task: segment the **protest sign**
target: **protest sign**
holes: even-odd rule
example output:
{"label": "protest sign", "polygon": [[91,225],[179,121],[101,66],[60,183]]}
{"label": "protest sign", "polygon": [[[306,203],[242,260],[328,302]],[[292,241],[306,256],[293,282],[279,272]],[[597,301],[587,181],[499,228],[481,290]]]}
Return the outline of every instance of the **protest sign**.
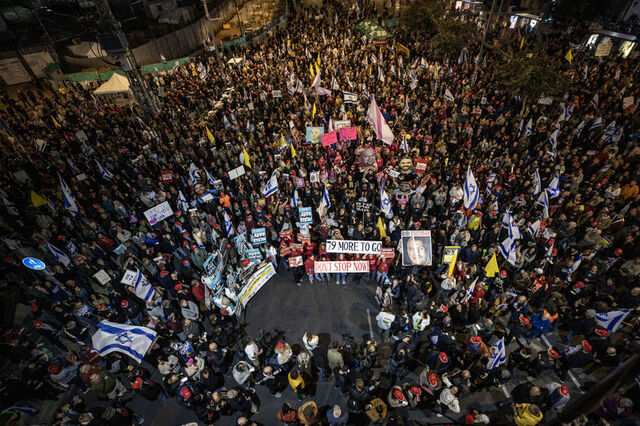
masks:
{"label": "protest sign", "polygon": [[300,207],[299,210],[300,223],[303,224],[308,224],[313,222],[312,212],[312,208],[310,207]]}
{"label": "protest sign", "polygon": [[167,200],[164,202],[145,211],[144,214],[147,219],[152,226],[163,220],[168,217],[173,216],[173,211]]}
{"label": "protest sign", "polygon": [[432,262],[431,237],[430,231],[426,230],[409,230],[401,232],[402,258],[402,266],[423,265],[431,266]]}
{"label": "protest sign", "polygon": [[306,126],[306,143],[317,144],[321,143],[321,137],[324,133],[324,126],[314,127],[310,126]]}
{"label": "protest sign", "polygon": [[345,127],[340,129],[340,141],[356,140],[357,138],[357,128],[355,127]]}
{"label": "protest sign", "polygon": [[427,161],[423,159],[419,159],[415,164],[415,172],[418,174],[423,174],[426,172],[427,166]]}
{"label": "protest sign", "polygon": [[233,180],[245,174],[245,171],[244,166],[240,166],[236,168],[231,170],[228,172],[229,176],[230,179]]}
{"label": "protest sign", "polygon": [[162,170],[161,173],[162,181],[164,182],[171,183],[173,180],[173,176],[171,171],[169,170]]}
{"label": "protest sign", "polygon": [[247,259],[256,263],[259,263],[260,260],[262,260],[262,254],[260,250],[261,249],[254,248],[256,249],[250,249],[246,250]]}
{"label": "protest sign", "polygon": [[301,266],[303,262],[302,260],[302,256],[297,256],[289,258],[289,265],[290,267],[294,267]]}
{"label": "protest sign", "polygon": [[111,279],[111,278],[106,272],[104,269],[101,269],[92,276],[102,285],[106,285]]}
{"label": "protest sign", "polygon": [[272,277],[276,274],[275,270],[271,262],[267,262],[258,267],[258,268],[247,281],[247,284],[242,289],[238,295],[238,299],[244,308],[248,302],[268,281]]}
{"label": "protest sign", "polygon": [[255,228],[251,230],[251,243],[254,245],[258,245],[265,244],[266,242],[266,231],[264,227],[260,228]]}
{"label": "protest sign", "polygon": [[137,271],[127,270],[126,270],[121,280],[121,283],[133,286],[135,282],[135,280],[137,276]]}
{"label": "protest sign", "polygon": [[369,261],[316,261],[314,264],[315,273],[369,273]]}
{"label": "protest sign", "polygon": [[326,240],[326,249],[327,253],[333,253],[372,254],[379,255],[382,248],[382,242],[378,241],[343,240]]}
{"label": "protest sign", "polygon": [[291,239],[293,238],[292,231],[291,229],[288,229],[280,231],[279,235],[281,239]]}
{"label": "protest sign", "polygon": [[337,136],[337,132],[333,132],[327,133],[322,135],[321,137],[322,145],[325,147],[330,146],[338,142]]}

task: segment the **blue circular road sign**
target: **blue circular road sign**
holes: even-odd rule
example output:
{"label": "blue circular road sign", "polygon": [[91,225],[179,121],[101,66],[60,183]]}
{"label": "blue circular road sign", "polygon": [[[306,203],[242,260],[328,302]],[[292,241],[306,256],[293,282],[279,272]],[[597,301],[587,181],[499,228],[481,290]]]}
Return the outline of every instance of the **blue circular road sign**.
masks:
{"label": "blue circular road sign", "polygon": [[41,270],[45,269],[46,266],[44,262],[36,258],[29,257],[25,257],[27,258],[22,259],[22,263],[27,267],[30,269],[35,270]]}

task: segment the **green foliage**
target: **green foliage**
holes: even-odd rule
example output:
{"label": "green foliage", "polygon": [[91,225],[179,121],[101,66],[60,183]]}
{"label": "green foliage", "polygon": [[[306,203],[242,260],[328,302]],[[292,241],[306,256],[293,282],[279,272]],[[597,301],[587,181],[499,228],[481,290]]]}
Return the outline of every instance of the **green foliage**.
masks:
{"label": "green foliage", "polygon": [[476,33],[476,28],[472,23],[461,21],[448,17],[438,21],[437,28],[437,34],[433,37],[432,42],[433,46],[442,54],[449,58],[456,58],[464,47],[469,47],[475,41]]}
{"label": "green foliage", "polygon": [[400,15],[400,23],[410,30],[416,30],[434,33],[437,31],[437,20],[441,17],[444,12],[441,3],[435,0],[430,0],[428,1],[416,2],[407,7],[403,8]]}

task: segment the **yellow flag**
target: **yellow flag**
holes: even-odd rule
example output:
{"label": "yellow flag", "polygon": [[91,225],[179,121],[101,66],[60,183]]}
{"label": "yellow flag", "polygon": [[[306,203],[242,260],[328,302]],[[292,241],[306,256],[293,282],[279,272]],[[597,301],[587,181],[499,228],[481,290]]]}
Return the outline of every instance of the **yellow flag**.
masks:
{"label": "yellow flag", "polygon": [[34,207],[40,207],[40,206],[48,204],[48,201],[34,191],[32,189],[30,196],[31,196],[31,200]]}
{"label": "yellow flag", "polygon": [[[319,64],[316,64],[315,67],[316,74],[318,74],[321,72],[319,71],[320,69],[318,65]],[[315,74],[314,77],[315,79]]]}
{"label": "yellow flag", "polygon": [[402,53],[408,57],[410,56],[410,52],[408,48],[405,46],[399,43],[394,43],[396,47],[397,50],[401,53]]}
{"label": "yellow flag", "polygon": [[280,144],[283,148],[284,147],[286,146],[286,142],[284,137],[281,133],[281,139]]}
{"label": "yellow flag", "polygon": [[51,118],[55,128],[58,129],[61,127],[61,126],[53,116],[51,116]]}
{"label": "yellow flag", "polygon": [[521,40],[520,47],[520,51],[523,47],[524,43],[524,37],[522,37]]}
{"label": "yellow flag", "polygon": [[457,258],[459,250],[456,250],[450,263],[449,264],[448,273],[447,273],[450,277],[452,276],[457,262]]}
{"label": "yellow flag", "polygon": [[310,64],[310,73],[312,77],[315,77],[313,66],[313,64]]}
{"label": "yellow flag", "polygon": [[251,168],[250,158],[248,152],[247,152],[245,147],[243,145],[243,147],[244,165],[250,168]]}
{"label": "yellow flag", "polygon": [[379,217],[377,226],[379,231],[380,237],[380,238],[384,238],[388,236],[387,235],[384,225],[384,224],[381,217]]}
{"label": "yellow flag", "polygon": [[296,150],[295,150],[293,142],[292,141],[290,146],[291,148],[291,154],[292,158],[295,158],[297,155]]}
{"label": "yellow flag", "polygon": [[316,103],[314,102],[312,110],[312,119],[314,119],[316,112]]}
{"label": "yellow flag", "polygon": [[213,135],[208,128],[208,126],[206,126],[206,131],[209,142],[212,144],[215,142],[214,136]]}
{"label": "yellow flag", "polygon": [[570,48],[568,52],[566,54],[564,58],[571,64],[573,59],[572,50],[572,48]]}
{"label": "yellow flag", "polygon": [[368,75],[371,76],[372,74],[372,67],[373,66],[369,65]]}
{"label": "yellow flag", "polygon": [[493,255],[487,264],[485,268],[485,275],[488,277],[494,277],[499,271],[496,254],[494,253]]}
{"label": "yellow flag", "polygon": [[320,65],[321,61],[320,57],[320,53],[318,53],[316,64],[319,65]]}

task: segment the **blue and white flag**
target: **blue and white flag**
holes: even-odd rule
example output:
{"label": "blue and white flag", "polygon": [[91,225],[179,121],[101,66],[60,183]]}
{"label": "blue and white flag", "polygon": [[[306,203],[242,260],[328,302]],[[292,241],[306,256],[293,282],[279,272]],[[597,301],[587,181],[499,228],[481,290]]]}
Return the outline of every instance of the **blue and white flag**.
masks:
{"label": "blue and white flag", "polygon": [[384,74],[382,70],[382,67],[378,66],[378,80],[382,82],[383,84],[385,81],[385,79]]}
{"label": "blue and white flag", "polygon": [[447,100],[451,102],[454,102],[455,99],[453,95],[449,89],[447,88],[445,89],[444,98]]}
{"label": "blue and white flag", "polygon": [[226,211],[223,212],[224,220],[224,225],[227,236],[230,236],[234,234],[233,224]]}
{"label": "blue and white flag", "polygon": [[189,172],[189,181],[190,185],[194,185],[199,181],[202,179],[198,170],[193,162],[190,163]]}
{"label": "blue and white flag", "polygon": [[251,134],[255,132],[255,126],[249,121],[247,121],[246,129],[249,134]]}
{"label": "blue and white flag", "polygon": [[407,142],[407,136],[405,132],[401,144],[401,148],[405,153],[409,153],[409,148]]}
{"label": "blue and white flag", "polygon": [[592,123],[589,129],[590,130],[592,130],[602,126],[603,125],[602,120],[602,116],[600,116]]}
{"label": "blue and white flag", "polygon": [[626,317],[630,312],[630,310],[624,310],[616,311],[612,311],[604,313],[599,313],[595,316],[595,320],[599,326],[605,329],[610,333],[617,331]]}
{"label": "blue and white flag", "polygon": [[559,175],[555,175],[547,188],[549,198],[553,198],[558,197],[560,193],[559,182]]}
{"label": "blue and white flag", "polygon": [[300,205],[301,207],[301,201],[298,192],[297,188],[294,190],[290,204],[291,207],[294,208],[298,208]]}
{"label": "blue and white flag", "polygon": [[204,169],[208,184],[213,186],[215,181],[215,179],[213,175],[205,168]]}
{"label": "blue and white flag", "polygon": [[344,103],[347,104],[356,104],[358,103],[357,99],[357,95],[353,93],[347,92],[343,92],[344,99]]}
{"label": "blue and white flag", "polygon": [[266,185],[262,191],[264,197],[266,198],[272,195],[279,190],[278,183],[276,172],[277,171],[274,171],[271,176]]}
{"label": "blue and white flag", "polygon": [[466,180],[464,186],[464,198],[463,200],[465,208],[472,210],[475,208],[478,203],[479,197],[479,190],[472,172],[469,166],[467,173]]}
{"label": "blue and white flag", "polygon": [[552,147],[552,153],[554,157],[556,156],[557,152],[557,141],[559,130],[560,129],[556,129],[550,136],[549,139],[551,143]]}
{"label": "blue and white flag", "polygon": [[226,129],[227,127],[227,129],[231,127],[231,125],[229,121],[226,116],[226,114],[223,114],[223,122]]}
{"label": "blue and white flag", "polygon": [[532,134],[533,124],[532,118],[530,118],[525,127],[525,134],[526,136],[530,136]]}
{"label": "blue and white flag", "polygon": [[476,283],[478,279],[478,277],[477,276],[474,280],[465,291],[465,295],[461,301],[462,305],[468,302],[472,296],[473,292],[475,289]]}
{"label": "blue and white flag", "polygon": [[74,241],[69,240],[66,244],[65,246],[68,251],[73,255],[77,254],[78,252],[77,246],[72,242]]}
{"label": "blue and white flag", "polygon": [[408,102],[408,98],[406,95],[405,98],[403,113],[405,114],[410,113],[410,108]]}
{"label": "blue and white flag", "polygon": [[570,282],[571,280],[571,275],[578,269],[580,265],[582,260],[582,256],[578,255],[573,264],[569,268],[567,272],[567,276],[565,280],[565,282]]}
{"label": "blue and white flag", "polygon": [[521,136],[524,124],[524,118],[522,118],[519,124],[516,134],[516,138],[519,138]]}
{"label": "blue and white flag", "polygon": [[73,264],[70,257],[60,249],[48,242],[46,242],[46,246],[49,250],[60,263],[69,268],[73,266]]}
{"label": "blue and white flag", "polygon": [[290,82],[288,82],[286,83],[287,91],[289,94],[289,95],[293,96],[295,92],[295,88],[293,84]]}
{"label": "blue and white flag", "polygon": [[540,176],[539,171],[537,168],[534,173],[534,177],[533,182],[534,190],[533,194],[535,195],[539,194],[542,190],[542,184]]}
{"label": "blue and white flag", "polygon": [[177,207],[185,213],[186,213],[189,208],[189,204],[186,198],[183,194],[181,190],[179,190],[177,202]]}
{"label": "blue and white flag", "polygon": [[397,78],[397,73],[394,65],[392,65],[390,69],[390,74],[395,78]]}
{"label": "blue and white flag", "polygon": [[543,208],[543,215],[545,219],[549,218],[549,198],[546,190],[544,190],[535,202],[537,204],[542,206]]}
{"label": "blue and white flag", "polygon": [[362,88],[363,96],[368,100],[370,100],[370,94],[367,87],[366,82],[363,82],[362,84]]}
{"label": "blue and white flag", "polygon": [[529,232],[531,236],[535,238],[540,229],[541,225],[541,219],[543,218],[539,218],[539,219],[527,227],[527,231]]}
{"label": "blue and white flag", "polygon": [[555,240],[548,248],[545,255],[545,259],[550,260],[553,255],[553,251],[555,243]]}
{"label": "blue and white flag", "polygon": [[506,210],[503,216],[502,223],[502,227],[506,228],[509,233],[509,237],[513,239],[522,239],[522,235],[519,229],[515,224],[515,222],[510,214],[509,210]]}
{"label": "blue and white flag", "polygon": [[151,300],[154,294],[154,289],[148,281],[144,276],[140,270],[137,270],[136,276],[134,280],[134,284],[133,285],[136,296],[143,300],[147,301]]}
{"label": "blue and white flag", "polygon": [[381,189],[380,196],[380,208],[387,218],[392,218],[393,214],[391,202],[383,186],[381,186],[380,191]]}
{"label": "blue and white flag", "polygon": [[506,348],[504,338],[501,338],[497,345],[491,347],[491,355],[487,365],[487,369],[490,370],[505,362],[506,362]]}
{"label": "blue and white flag", "polygon": [[147,351],[155,340],[157,334],[154,330],[144,327],[116,323],[108,321],[101,321],[98,325],[98,329],[92,337],[92,345],[99,355],[103,357],[112,352],[116,351],[127,355],[140,363],[143,359]]}
{"label": "blue and white flag", "polygon": [[107,169],[97,160],[95,160],[97,164],[100,174],[105,180],[109,180],[109,181],[113,179],[113,174]]}
{"label": "blue and white flag", "polygon": [[580,135],[584,128],[586,124],[586,120],[583,120],[578,126],[575,130],[577,132],[577,136],[581,136]]}
{"label": "blue and white flag", "polygon": [[488,177],[486,183],[486,190],[487,194],[491,194],[492,193],[492,189],[496,179],[496,173],[490,173]]}
{"label": "blue and white flag", "polygon": [[597,109],[598,107],[599,101],[599,97],[596,93],[592,99],[589,103],[595,108]]}
{"label": "blue and white flag", "polygon": [[516,240],[510,237],[508,237],[499,245],[499,249],[502,255],[507,261],[513,265],[516,261],[517,250],[515,246]]}
{"label": "blue and white flag", "polygon": [[328,209],[331,207],[331,203],[328,191],[328,188],[325,184],[323,191],[322,200],[321,198],[320,206],[321,208]]}
{"label": "blue and white flag", "polygon": [[606,142],[611,143],[616,132],[616,120],[613,120],[605,129],[602,137]]}
{"label": "blue and white flag", "polygon": [[19,212],[14,203],[8,200],[4,195],[0,195],[2,199],[4,205],[8,213],[15,216],[19,216]]}
{"label": "blue and white flag", "polygon": [[59,180],[61,185],[62,193],[63,200],[65,208],[70,212],[73,217],[79,214],[79,209],[76,203],[76,200],[71,190],[63,179],[59,173]]}

